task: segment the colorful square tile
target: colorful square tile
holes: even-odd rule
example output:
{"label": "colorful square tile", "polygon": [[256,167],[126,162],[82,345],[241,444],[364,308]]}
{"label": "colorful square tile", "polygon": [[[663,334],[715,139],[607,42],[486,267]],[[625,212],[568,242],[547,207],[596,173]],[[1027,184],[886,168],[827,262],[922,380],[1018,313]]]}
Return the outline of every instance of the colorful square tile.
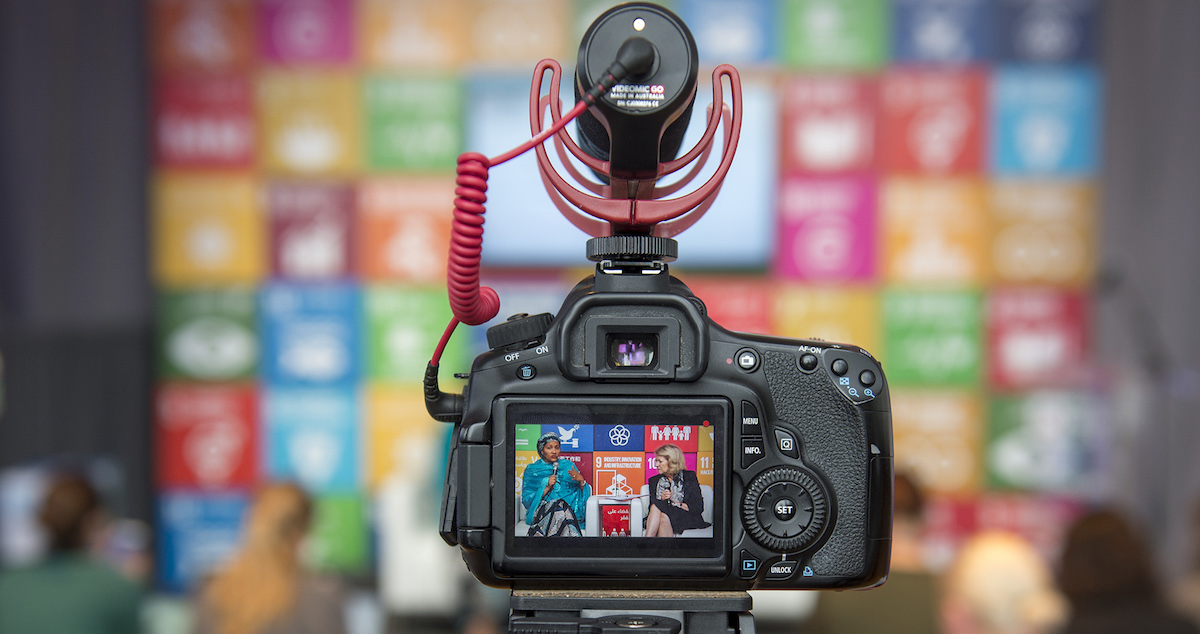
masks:
{"label": "colorful square tile", "polygon": [[1089,358],[1090,318],[1090,303],[1082,291],[1065,291],[1042,287],[1006,287],[993,290],[988,298],[987,316],[988,374],[992,387],[1003,390],[1030,389],[1074,384],[1082,379]]}
{"label": "colorful square tile", "polygon": [[353,386],[360,376],[361,304],[360,292],[356,286],[344,284],[303,285],[273,284],[263,288],[260,299],[261,334],[263,345],[263,376],[267,383],[277,386]]}
{"label": "colorful square tile", "polygon": [[266,265],[264,242],[265,218],[258,199],[257,184],[251,175],[236,174],[161,173],[154,179],[152,195],[154,250],[154,270],[156,281],[165,286],[191,286],[213,284],[245,284],[258,282],[263,276]]}
{"label": "colorful square tile", "polygon": [[359,182],[359,197],[358,270],[365,279],[372,281],[443,282],[446,278],[453,212],[454,182],[452,178],[426,178],[404,177],[393,179],[370,179]]}
{"label": "colorful square tile", "polygon": [[354,390],[347,388],[280,388],[268,387],[262,397],[265,434],[264,459],[266,475],[272,478],[294,480],[315,494],[355,492],[362,486],[360,453],[359,406]]}
{"label": "colorful square tile", "polygon": [[990,225],[988,219],[985,191],[981,183],[973,179],[914,179],[892,178],[883,182],[880,200],[880,219],[882,246],[882,271],[886,280],[898,283],[984,284],[990,277]]}
{"label": "colorful square tile", "polygon": [[235,552],[241,540],[243,519],[249,504],[248,493],[196,493],[171,491],[159,494],[157,505],[157,528],[156,561],[159,586],[168,592],[185,593],[194,591],[205,578]]}
{"label": "colorful square tile", "polygon": [[277,64],[318,64],[322,65],[348,63],[354,59],[354,0],[259,0],[256,4],[257,14],[259,55],[266,61]]}
{"label": "colorful square tile", "polygon": [[360,94],[357,77],[349,73],[279,71],[259,73],[258,78],[258,114],[261,132],[260,165],[270,173],[312,176],[319,175],[355,175],[361,163],[362,128]]}
{"label": "colorful square tile", "polygon": [[160,488],[250,490],[257,481],[259,474],[259,417],[257,391],[252,385],[228,385],[214,386],[179,384],[166,384],[158,389],[155,399],[155,429],[156,483]]}
{"label": "colorful square tile", "polygon": [[782,167],[787,172],[857,172],[871,170],[876,165],[878,117],[878,81],[871,77],[852,75],[793,75],[786,78],[781,87],[781,147]]}
{"label": "colorful square tile", "polygon": [[792,0],[781,4],[779,18],[782,31],[782,55],[787,64],[804,68],[875,69],[887,62],[889,5],[882,0],[862,0],[851,2],[840,0]]}
{"label": "colorful square tile", "polygon": [[988,121],[985,106],[986,76],[981,70],[892,70],[884,75],[881,86],[880,143],[880,167],[894,173],[947,174],[972,174],[982,171],[986,131]]}
{"label": "colorful square tile", "polygon": [[273,183],[268,190],[268,206],[271,272],[275,277],[290,280],[328,280],[350,277],[354,260],[355,230],[355,193],[352,185],[296,181]]}
{"label": "colorful square tile", "polygon": [[999,181],[992,184],[990,191],[990,202],[993,226],[992,266],[995,281],[1005,283],[1048,284],[1082,288],[1091,283],[1097,266],[1098,214],[1097,187],[1091,183],[1070,181]]}
{"label": "colorful square tile", "polygon": [[883,357],[887,359],[887,375],[890,385],[904,385],[970,387],[982,380],[984,364],[983,308],[981,295],[974,291],[920,291],[891,289],[883,294],[884,347]]}
{"label": "colorful square tile", "polygon": [[[368,286],[364,295],[366,322],[366,370],[368,377],[374,380],[416,386],[420,385],[427,365],[452,315],[444,289],[438,288]],[[468,335],[461,327],[451,339],[439,365],[445,374],[470,370],[463,352]]]}
{"label": "colorful square tile", "polygon": [[892,393],[893,428],[896,469],[911,473],[927,491],[937,494],[966,495],[977,494],[981,489],[983,474],[983,435],[985,427],[984,408],[981,397],[973,391],[930,390],[914,391],[894,389]]}
{"label": "colorful square tile", "polygon": [[254,114],[251,84],[245,76],[232,74],[213,76],[186,76],[162,75],[154,80],[154,106],[152,130],[156,166],[170,168],[221,168],[244,169],[252,167],[257,153],[257,127]]}
{"label": "colorful square tile", "polygon": [[866,176],[842,176],[810,177],[786,174],[780,184],[778,245],[774,270],[783,277],[814,281],[869,281],[875,277],[877,242],[876,210],[877,196],[875,178]]}
{"label": "colorful square tile", "polygon": [[150,57],[155,68],[167,72],[190,71],[217,72],[250,68],[254,58],[254,0],[155,0],[148,3],[149,15]]}
{"label": "colorful square tile", "polygon": [[362,55],[369,64],[394,68],[409,68],[422,71],[432,68],[443,69],[459,66],[465,59],[470,49],[462,43],[463,26],[468,20],[469,0],[440,0],[434,3],[423,0],[361,0],[359,4]]}
{"label": "colorful square tile", "polygon": [[1102,18],[1101,3],[1094,0],[1058,0],[1054,2],[1039,0],[1002,0],[997,3],[998,35],[998,54],[1001,61],[1019,63],[1039,63],[1054,64],[1092,62],[1098,62],[1101,39],[1099,32]]}
{"label": "colorful square tile", "polygon": [[257,327],[256,296],[247,288],[231,288],[218,290],[160,291],[156,299],[156,341],[157,375],[161,378],[206,381],[233,381],[249,379],[255,376],[260,355]]}
{"label": "colorful square tile", "polygon": [[453,172],[463,145],[463,94],[459,83],[454,77],[420,77],[372,75],[365,79],[364,91],[366,156],[368,168],[383,170],[438,171]]}
{"label": "colorful square tile", "polygon": [[914,64],[963,64],[989,61],[994,53],[994,8],[990,0],[892,0],[892,49],[894,62]]}
{"label": "colorful square tile", "polygon": [[365,573],[371,565],[369,538],[368,511],[363,497],[357,494],[319,495],[315,500],[312,526],[309,533],[305,552],[307,561],[318,570],[346,573]]}
{"label": "colorful square tile", "polygon": [[1101,80],[1097,71],[1089,67],[1001,67],[993,76],[991,94],[991,168],[1002,175],[1083,176],[1095,174],[1100,166],[1100,148],[1102,93]]}

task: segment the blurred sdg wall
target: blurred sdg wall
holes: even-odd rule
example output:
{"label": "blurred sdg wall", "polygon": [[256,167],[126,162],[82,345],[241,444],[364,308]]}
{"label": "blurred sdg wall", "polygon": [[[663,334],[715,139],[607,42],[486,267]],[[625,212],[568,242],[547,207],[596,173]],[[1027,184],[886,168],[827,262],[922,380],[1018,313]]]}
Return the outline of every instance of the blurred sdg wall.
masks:
{"label": "blurred sdg wall", "polygon": [[[664,4],[681,16],[696,37],[702,64],[697,113],[711,101],[711,67],[731,62],[742,74],[746,115],[736,159],[718,201],[699,223],[681,235],[676,273],[707,303],[712,318],[729,329],[857,343],[881,358],[893,391],[896,464],[935,494],[927,540],[931,566],[945,565],[964,538],[987,526],[1018,531],[1054,557],[1065,525],[1091,502],[1118,501],[1158,526],[1179,518],[1178,502],[1195,493],[1196,473],[1173,445],[1196,447],[1200,439],[1179,422],[1181,405],[1196,399],[1195,339],[1170,339],[1183,325],[1155,311],[1196,308],[1195,280],[1179,302],[1164,305],[1163,270],[1197,272],[1194,252],[1169,265],[1148,236],[1198,229],[1137,159],[1177,146],[1170,133],[1142,121],[1157,137],[1130,138],[1111,118],[1142,122],[1135,90],[1111,90],[1113,68],[1131,78],[1170,52],[1120,58],[1167,17],[1162,2],[1136,6],[1092,0],[675,0]],[[553,56],[571,72],[582,32],[612,2],[529,0],[149,0],[140,15],[145,69],[145,265],[152,289],[146,308],[153,333],[147,352],[148,473],[152,483],[157,587],[184,593],[234,547],[250,491],[263,479],[296,479],[317,497],[314,564],[376,586],[387,611],[410,614],[452,614],[465,573],[456,550],[441,544],[436,529],[449,428],[425,415],[419,378],[450,315],[444,284],[456,155],[467,150],[496,155],[528,138],[528,90],[535,61]],[[544,192],[531,154],[491,171],[483,280],[501,293],[502,314],[556,312],[567,290],[588,272],[583,235],[559,214]],[[484,349],[483,328],[460,329],[441,363],[446,383]],[[684,142],[690,148],[703,130],[697,115]]]}

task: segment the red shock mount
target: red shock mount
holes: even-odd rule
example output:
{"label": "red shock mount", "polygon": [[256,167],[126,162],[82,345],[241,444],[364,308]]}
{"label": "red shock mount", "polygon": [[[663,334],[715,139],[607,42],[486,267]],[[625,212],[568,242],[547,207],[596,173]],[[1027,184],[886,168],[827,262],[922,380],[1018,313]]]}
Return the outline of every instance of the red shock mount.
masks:
{"label": "red shock mount", "polygon": [[[516,149],[492,159],[471,151],[458,157],[458,162],[447,281],[450,304],[455,315],[437,347],[430,365],[436,366],[456,324],[480,325],[492,319],[499,311],[499,297],[494,290],[479,283],[488,170],[534,147],[541,177],[551,200],[571,223],[594,238],[624,231],[670,238],[694,224],[712,205],[733,160],[739,138],[742,115],[740,74],[731,65],[720,65],[713,70],[713,104],[707,114],[707,125],[701,140],[681,158],[658,165],[658,180],[696,162],[678,181],[665,186],[612,179],[608,186],[586,178],[570,160],[567,152],[596,173],[609,174],[610,164],[587,155],[564,130],[566,125],[587,108],[583,100],[563,117],[558,97],[562,73],[559,62],[546,58],[535,67],[530,99],[530,124],[534,138]],[[712,152],[713,140],[720,125],[723,131],[723,146],[720,164],[706,182],[681,196],[668,198],[684,189],[700,174]],[[588,191],[584,192],[570,184],[558,173],[542,142],[553,135],[557,156],[570,176]],[[540,95],[545,71],[551,71],[550,90],[546,96]],[[722,77],[730,82],[731,104],[724,103]],[[541,123],[548,110],[554,123],[546,129]],[[613,197],[618,192],[630,192],[632,196]]]}

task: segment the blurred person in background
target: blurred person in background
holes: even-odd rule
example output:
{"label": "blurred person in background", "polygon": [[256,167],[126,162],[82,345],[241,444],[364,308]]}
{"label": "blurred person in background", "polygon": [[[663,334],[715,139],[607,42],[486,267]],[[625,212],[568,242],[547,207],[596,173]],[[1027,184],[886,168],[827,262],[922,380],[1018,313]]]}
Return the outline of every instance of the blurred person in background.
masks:
{"label": "blurred person in background", "polygon": [[1181,612],[1200,628],[1200,499],[1196,504],[1193,509],[1192,521],[1190,526],[1192,543],[1191,563],[1188,573],[1171,587],[1169,597],[1172,607]]}
{"label": "blurred person in background", "polygon": [[1049,566],[1027,540],[1015,534],[996,531],[986,531],[972,536],[959,551],[944,578],[941,605],[942,630],[948,634],[1039,634],[1057,632],[1067,618],[1066,601],[1055,587],[1053,575]]}
{"label": "blurred person in background", "polygon": [[82,634],[122,634],[139,632],[142,589],[108,565],[96,560],[91,553],[104,527],[105,517],[98,492],[85,478],[70,473],[52,481],[38,512],[38,521],[47,533],[49,553],[42,561],[32,566],[0,573],[0,634],[23,634],[36,632]]}
{"label": "blurred person in background", "polygon": [[344,634],[346,630],[343,593],[339,583],[306,570],[301,561],[300,550],[311,523],[312,503],[309,497],[299,486],[289,483],[271,483],[259,490],[248,513],[240,549],[227,564],[206,582],[200,593],[196,614],[196,634]]}
{"label": "blurred person in background", "polygon": [[880,587],[866,591],[822,592],[818,598],[815,613],[803,631],[819,633],[889,633],[902,632],[914,634],[937,631],[937,578],[925,565],[922,542],[925,524],[925,496],[913,478],[898,471],[895,476],[893,530],[890,573],[886,582]]}
{"label": "blurred person in background", "polygon": [[1059,584],[1071,605],[1071,617],[1063,633],[1068,634],[1151,632],[1158,634],[1196,634],[1197,627],[1169,608],[1161,596],[1159,582],[1148,548],[1130,521],[1116,510],[1102,509],[1082,515],[1068,530],[1061,561]]}

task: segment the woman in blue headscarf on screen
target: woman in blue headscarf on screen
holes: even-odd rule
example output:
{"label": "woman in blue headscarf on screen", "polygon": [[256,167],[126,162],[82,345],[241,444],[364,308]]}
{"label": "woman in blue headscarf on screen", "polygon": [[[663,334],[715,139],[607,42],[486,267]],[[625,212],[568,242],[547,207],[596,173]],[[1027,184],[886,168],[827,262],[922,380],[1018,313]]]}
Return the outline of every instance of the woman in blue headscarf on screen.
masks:
{"label": "woman in blue headscarf on screen", "polygon": [[529,526],[528,537],[577,537],[582,535],[585,519],[586,502],[591,493],[591,488],[571,461],[560,459],[561,443],[559,436],[551,431],[542,435],[537,442],[537,450],[541,459],[526,467],[522,481],[522,501],[526,509],[526,521]]}

